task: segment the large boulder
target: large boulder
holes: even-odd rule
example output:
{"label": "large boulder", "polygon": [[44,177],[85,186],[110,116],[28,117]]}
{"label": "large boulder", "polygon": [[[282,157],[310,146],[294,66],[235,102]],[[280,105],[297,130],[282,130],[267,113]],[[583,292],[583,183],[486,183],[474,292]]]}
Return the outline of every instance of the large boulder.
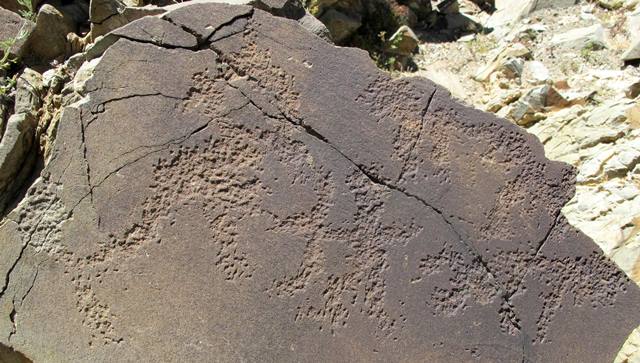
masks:
{"label": "large boulder", "polygon": [[[306,31],[298,23],[246,6],[188,4],[162,16],[171,26],[152,26],[147,34],[134,22],[122,29],[122,35],[94,64],[93,76],[82,85],[84,100],[64,110],[50,161],[17,208],[0,225],[0,269],[5,277],[0,293],[0,342],[34,361],[176,361],[416,361],[593,362],[611,361],[630,331],[638,325],[639,289],[601,253],[594,243],[567,223],[559,210],[573,194],[574,172],[568,165],[547,160],[539,141],[513,124],[456,103],[445,90],[424,79],[395,80],[378,70],[362,50],[335,47]],[[199,40],[198,48],[191,47],[182,30]]]}

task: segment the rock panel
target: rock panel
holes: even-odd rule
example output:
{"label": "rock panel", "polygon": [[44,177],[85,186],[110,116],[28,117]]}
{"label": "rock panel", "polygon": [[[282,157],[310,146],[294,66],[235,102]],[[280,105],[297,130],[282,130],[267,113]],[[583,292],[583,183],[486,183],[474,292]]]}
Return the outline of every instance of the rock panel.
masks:
{"label": "rock panel", "polygon": [[558,361],[602,362],[612,360],[627,335],[639,322],[632,308],[639,298],[638,289],[599,251],[594,243],[567,224],[559,210],[573,194],[574,172],[567,165],[547,160],[538,141],[512,124],[455,103],[446,91],[425,80],[394,80],[377,70],[364,51],[332,46],[295,23],[249,7],[199,3],[182,6],[153,21],[159,32],[187,32],[198,38],[198,49],[188,49],[141,35],[135,21],[119,31],[122,36],[105,52],[85,86],[87,101],[65,109],[49,164],[23,201],[0,226],[0,240],[11,253],[0,258],[1,274],[6,277],[0,295],[0,342],[36,361],[427,361],[431,362]]}

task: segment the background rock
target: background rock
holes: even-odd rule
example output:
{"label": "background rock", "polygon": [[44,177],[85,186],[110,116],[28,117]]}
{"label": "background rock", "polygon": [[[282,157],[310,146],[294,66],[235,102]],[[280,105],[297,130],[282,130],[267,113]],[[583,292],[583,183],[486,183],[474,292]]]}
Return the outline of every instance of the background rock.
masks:
{"label": "background rock", "polygon": [[[25,7],[20,4],[19,4],[17,0],[0,0],[0,7],[8,10],[13,12],[17,14],[21,12],[22,11],[26,10]],[[42,0],[30,0],[30,1],[32,5],[33,9],[37,9],[39,5],[44,1]]]}
{"label": "background rock", "polygon": [[361,28],[362,22],[360,17],[351,17],[335,9],[329,9],[320,16],[319,20],[323,22],[329,31],[332,39],[339,43],[343,42],[353,35],[357,29]]}
{"label": "background rock", "polygon": [[48,68],[52,61],[61,62],[70,54],[70,48],[67,41],[67,34],[74,32],[77,26],[72,19],[64,16],[64,14],[51,5],[45,4],[40,9],[36,18],[36,24],[33,30],[30,34],[25,44],[25,50],[23,56],[23,62],[31,66]]}
{"label": "background rock", "polygon": [[600,49],[604,47],[604,30],[602,26],[597,24],[590,27],[575,29],[562,34],[555,35],[551,42],[552,44],[556,46],[578,50],[584,49],[585,47],[600,48]]}
{"label": "background rock", "polygon": [[[17,57],[21,55],[24,43],[33,27],[33,23],[30,21],[22,18],[18,15],[2,8],[0,8],[0,18],[3,20],[0,23],[0,41],[12,41],[12,45],[9,49],[12,57]],[[4,55],[0,50],[0,58]]]}
{"label": "background rock", "polygon": [[623,54],[622,59],[627,62],[635,61],[640,60],[640,40],[639,40],[635,42],[635,43],[631,45],[627,51]]}
{"label": "background rock", "polygon": [[304,16],[299,19],[299,23],[306,29],[312,33],[329,42],[333,42],[330,31],[327,28],[322,22],[311,14],[306,12]]}

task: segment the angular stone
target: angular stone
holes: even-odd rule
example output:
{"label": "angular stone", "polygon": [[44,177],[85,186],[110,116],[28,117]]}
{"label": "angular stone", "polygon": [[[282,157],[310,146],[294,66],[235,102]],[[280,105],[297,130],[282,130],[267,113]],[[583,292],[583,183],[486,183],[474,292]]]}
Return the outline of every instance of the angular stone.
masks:
{"label": "angular stone", "polygon": [[[26,11],[26,8],[16,0],[0,0],[0,7],[4,9],[6,9],[17,14],[18,14],[22,11]],[[37,9],[39,5],[44,1],[42,0],[27,0],[31,2],[33,9]]]}
{"label": "angular stone", "polygon": [[536,61],[525,62],[524,69],[524,79],[528,82],[532,84],[543,84],[547,83],[550,79],[550,73],[548,69],[542,62]]}
{"label": "angular stone", "polygon": [[98,24],[102,24],[111,17],[115,16],[122,12],[128,6],[125,2],[121,0],[91,0],[90,2],[89,19],[91,23]]}
{"label": "angular stone", "polygon": [[333,42],[330,31],[327,28],[321,21],[311,14],[307,12],[303,17],[298,20],[301,25],[310,32],[329,42]]}
{"label": "angular stone", "polygon": [[637,81],[628,86],[627,91],[626,89],[625,95],[629,98],[633,99],[639,96],[640,96],[640,80]]}
{"label": "angular stone", "polygon": [[511,58],[522,58],[526,59],[531,57],[531,51],[527,47],[520,43],[515,43],[508,45],[496,52],[490,63],[479,69],[474,77],[478,81],[487,81],[492,74],[497,70],[503,67]]}
{"label": "angular stone", "polygon": [[604,39],[604,28],[599,24],[595,24],[595,25],[588,27],[574,29],[561,34],[555,35],[552,39],[550,44],[563,48],[568,49],[581,50],[587,47],[596,49],[600,49],[605,46]]}
{"label": "angular stone", "polygon": [[145,17],[131,23],[128,27],[116,29],[108,35],[137,41],[140,42],[148,42],[162,47],[195,48],[198,46],[196,37],[177,26],[165,20],[155,17]]}
{"label": "angular stone", "polygon": [[507,77],[512,79],[515,78],[520,78],[522,74],[524,66],[525,61],[520,58],[509,58],[502,64],[500,68],[503,74]]}
{"label": "angular stone", "polygon": [[31,113],[35,116],[42,103],[43,91],[43,82],[41,74],[31,69],[26,68],[17,80],[17,89],[15,98],[14,113]]}
{"label": "angular stone", "polygon": [[75,31],[75,24],[72,19],[65,17],[63,13],[49,4],[45,4],[39,9],[34,29],[30,34],[25,44],[25,51],[23,57],[26,64],[33,66],[43,66],[48,67],[51,61],[55,61],[62,62],[70,52],[70,46],[67,40],[67,34],[71,33]]}
{"label": "angular stone", "polygon": [[569,7],[575,5],[580,2],[578,1],[580,0],[537,0],[536,3],[535,7],[533,9],[534,11],[549,8],[564,8]]}
{"label": "angular stone", "polygon": [[0,215],[9,204],[13,202],[14,195],[22,185],[33,165],[35,153],[32,147],[34,145],[36,121],[35,116],[30,113],[21,113],[13,115],[8,119],[6,129],[0,141]]}
{"label": "angular stone", "polygon": [[[16,57],[21,55],[22,51],[23,45],[28,35],[32,30],[34,25],[31,21],[21,18],[19,15],[7,10],[0,8],[0,28],[0,41],[11,41],[11,45],[9,49],[11,56]],[[0,50],[0,58],[4,53]]]}
{"label": "angular stone", "polygon": [[626,62],[635,61],[640,59],[640,39],[638,39],[634,41],[634,42],[625,52],[622,56],[622,59]]}
{"label": "angular stone", "polygon": [[486,26],[489,28],[499,29],[508,25],[514,25],[522,19],[527,17],[534,12],[540,10],[547,8],[562,8],[574,5],[579,1],[575,0],[495,0],[495,7],[496,10],[488,20]]}
{"label": "angular stone", "polygon": [[242,7],[193,4],[165,17],[201,36],[199,50],[167,47],[119,38],[102,56],[83,88],[88,97],[81,103],[65,108],[50,162],[20,204],[0,226],[0,242],[8,253],[0,255],[0,270],[5,277],[0,296],[0,341],[35,361],[452,361],[479,361],[610,362],[639,319],[635,308],[640,298],[637,288],[604,256],[594,243],[568,224],[559,211],[573,194],[574,172],[567,165],[545,159],[541,143],[515,125],[454,102],[446,91],[423,79],[393,79],[377,69],[363,50],[335,47],[305,31],[297,22]]}
{"label": "angular stone", "polygon": [[[112,6],[107,13],[111,14],[99,22],[91,22],[91,38],[95,39],[99,36],[104,35],[133,21],[147,16],[151,16],[163,14],[166,10],[152,5],[140,7],[133,7],[127,6],[123,8],[115,2],[111,1]],[[95,15],[99,19],[103,19],[101,18],[107,14]]]}
{"label": "angular stone", "polygon": [[533,10],[535,6],[536,0],[498,0],[496,3],[496,10],[488,20],[486,26],[489,28],[496,29],[505,26],[513,24],[529,15]]}
{"label": "angular stone", "polygon": [[320,19],[326,26],[330,32],[332,39],[338,43],[343,42],[353,34],[362,24],[361,20],[343,13],[335,9],[329,9],[328,11],[324,12]]}
{"label": "angular stone", "polygon": [[402,26],[390,37],[388,42],[387,49],[388,53],[396,54],[404,56],[409,56],[415,51],[419,44],[419,40],[413,31],[407,26]]}

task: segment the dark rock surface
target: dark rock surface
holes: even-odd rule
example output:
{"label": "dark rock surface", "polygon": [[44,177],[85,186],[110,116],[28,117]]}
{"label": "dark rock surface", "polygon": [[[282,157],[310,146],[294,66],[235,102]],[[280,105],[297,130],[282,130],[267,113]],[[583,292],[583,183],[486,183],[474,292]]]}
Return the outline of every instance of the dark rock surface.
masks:
{"label": "dark rock surface", "polygon": [[70,50],[68,49],[67,34],[74,32],[75,28],[74,21],[52,5],[46,4],[39,9],[36,19],[36,24],[33,30],[30,34],[25,44],[25,50],[23,57],[26,64],[43,67],[46,69],[50,62],[54,61],[61,62],[70,54]]}
{"label": "dark rock surface", "polygon": [[309,33],[296,23],[247,6],[196,4],[169,12],[145,34],[136,21],[119,31],[119,39],[105,52],[86,86],[88,101],[65,109],[51,160],[22,202],[0,225],[0,277],[0,341],[36,362],[195,361],[246,361],[611,362],[628,334],[638,325],[638,290],[589,240],[568,224],[559,211],[573,193],[573,172],[567,165],[547,160],[538,141],[514,125],[454,103],[446,91],[423,79],[393,80],[377,69],[362,50],[335,47]]}
{"label": "dark rock surface", "polygon": [[[0,0],[0,7],[16,13],[26,10],[26,8],[16,0]],[[34,9],[38,7],[40,3],[44,2],[41,0],[30,0],[31,4]]]}

